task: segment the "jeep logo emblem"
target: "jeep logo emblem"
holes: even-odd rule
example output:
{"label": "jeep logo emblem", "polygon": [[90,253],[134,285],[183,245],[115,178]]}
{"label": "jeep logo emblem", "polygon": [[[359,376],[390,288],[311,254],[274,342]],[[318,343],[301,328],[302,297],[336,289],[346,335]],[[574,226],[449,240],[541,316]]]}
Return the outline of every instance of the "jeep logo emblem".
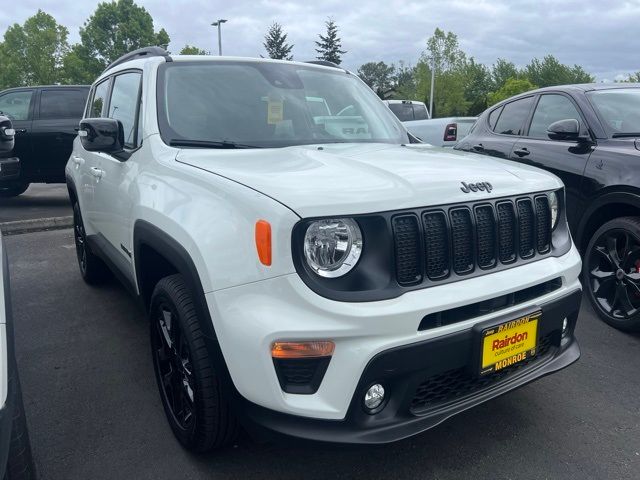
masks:
{"label": "jeep logo emblem", "polygon": [[488,193],[492,192],[493,186],[489,182],[485,182],[469,183],[461,182],[462,186],[460,189],[465,193],[481,191],[485,191]]}

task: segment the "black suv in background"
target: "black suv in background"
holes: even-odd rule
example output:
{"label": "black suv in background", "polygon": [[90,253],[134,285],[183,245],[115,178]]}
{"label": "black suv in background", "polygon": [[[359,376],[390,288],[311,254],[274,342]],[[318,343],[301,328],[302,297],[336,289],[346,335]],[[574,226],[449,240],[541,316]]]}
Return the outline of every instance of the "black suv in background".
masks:
{"label": "black suv in background", "polygon": [[30,183],[65,183],[64,169],[71,153],[73,140],[77,134],[78,123],[82,117],[89,88],[88,86],[42,86],[10,89],[0,92],[0,111],[11,119],[16,133],[15,147],[10,157],[0,159],[0,197],[10,197],[19,195],[28,189]]}
{"label": "black suv in background", "polygon": [[591,302],[602,319],[613,326],[625,330],[640,330],[640,84],[588,84],[545,88],[525,93],[502,102],[484,112],[470,133],[454,148],[499,157],[542,168],[557,174],[565,183],[568,221],[576,243],[583,253],[583,283]]}

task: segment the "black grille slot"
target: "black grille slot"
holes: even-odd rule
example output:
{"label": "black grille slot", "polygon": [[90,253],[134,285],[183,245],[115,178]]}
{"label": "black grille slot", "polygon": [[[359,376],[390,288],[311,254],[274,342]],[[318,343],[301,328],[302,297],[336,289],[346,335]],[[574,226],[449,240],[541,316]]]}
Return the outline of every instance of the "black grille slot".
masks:
{"label": "black grille slot", "polygon": [[518,211],[519,253],[520,257],[524,259],[532,257],[535,253],[534,246],[535,224],[532,203],[530,199],[522,199],[517,202]]}
{"label": "black grille slot", "polygon": [[418,219],[415,215],[407,215],[403,216],[394,217],[393,224],[395,244],[396,266],[396,272],[397,280],[400,285],[410,285],[418,283],[422,280],[422,276],[420,256],[420,233]]}
{"label": "black grille slot", "polygon": [[551,212],[548,198],[545,196],[540,196],[535,198],[536,214],[536,223],[537,227],[536,232],[537,251],[542,254],[549,252],[551,244]]}
{"label": "black grille slot", "polygon": [[513,206],[510,202],[508,202],[497,204],[498,216],[499,257],[501,262],[506,263],[512,262],[516,259],[515,238],[516,227],[515,222],[515,215]]}
{"label": "black grille slot", "polygon": [[426,263],[426,273],[429,279],[435,280],[447,277],[449,274],[449,241],[446,217],[443,212],[430,212],[423,215],[423,221],[425,241]]}
{"label": "black grille slot", "polygon": [[452,251],[453,263],[453,269],[458,274],[463,274],[472,272],[474,268],[473,258],[474,254],[473,241],[473,228],[470,211],[465,208],[461,208],[450,211],[451,223]]}
{"label": "black grille slot", "polygon": [[303,394],[312,394],[316,392],[325,374],[330,361],[331,357],[320,357],[318,358],[306,358],[284,359],[274,358],[273,362],[282,390],[288,393]]}
{"label": "black grille slot", "polygon": [[479,267],[484,269],[496,266],[496,224],[493,209],[490,205],[477,207],[475,211],[477,239],[477,262]]}
{"label": "black grille slot", "polygon": [[537,355],[522,362],[484,376],[480,377],[469,372],[467,368],[462,368],[451,370],[431,376],[418,386],[410,405],[411,413],[419,415],[427,411],[470,396],[478,393],[508,379],[519,371],[545,359],[555,350],[552,340],[552,335],[547,335],[539,340]]}

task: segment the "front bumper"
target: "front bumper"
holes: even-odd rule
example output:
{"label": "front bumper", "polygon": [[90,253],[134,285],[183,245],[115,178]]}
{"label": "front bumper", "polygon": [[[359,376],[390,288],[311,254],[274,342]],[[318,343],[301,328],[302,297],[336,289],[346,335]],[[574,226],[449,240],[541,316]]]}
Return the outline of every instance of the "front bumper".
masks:
{"label": "front bumper", "polygon": [[4,181],[15,180],[19,179],[21,170],[20,167],[20,159],[13,157],[11,158],[0,158],[0,182]]}
{"label": "front bumper", "polygon": [[[338,421],[311,419],[270,410],[244,400],[242,404],[242,414],[251,430],[258,433],[275,432],[289,436],[327,442],[376,444],[397,441],[429,429],[460,412],[566,367],[579,359],[580,349],[573,335],[581,300],[581,290],[577,290],[561,298],[539,305],[543,312],[539,329],[541,345],[538,355],[529,363],[479,380],[474,374],[476,345],[480,340],[474,329],[468,329],[454,334],[388,350],[377,355],[369,362],[359,381],[345,418]],[[389,398],[383,410],[374,415],[367,414],[361,405],[364,392],[374,383],[383,383]],[[565,317],[569,320],[569,334],[562,339],[562,325]],[[496,323],[516,318],[520,315],[509,314],[496,319]]]}

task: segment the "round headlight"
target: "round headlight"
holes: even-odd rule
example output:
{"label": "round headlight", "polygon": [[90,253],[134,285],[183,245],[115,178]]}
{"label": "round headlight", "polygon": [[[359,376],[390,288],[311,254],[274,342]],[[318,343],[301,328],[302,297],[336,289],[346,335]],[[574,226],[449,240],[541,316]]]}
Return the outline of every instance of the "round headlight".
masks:
{"label": "round headlight", "polygon": [[361,255],[363,243],[361,231],[358,225],[353,219],[326,219],[315,221],[308,226],[304,240],[304,251],[306,260],[309,266],[320,276],[330,278],[340,277],[348,272],[355,266]]}
{"label": "round headlight", "polygon": [[551,226],[554,230],[557,225],[558,220],[559,216],[559,206],[558,197],[556,192],[552,192],[548,194],[549,204],[551,212]]}

